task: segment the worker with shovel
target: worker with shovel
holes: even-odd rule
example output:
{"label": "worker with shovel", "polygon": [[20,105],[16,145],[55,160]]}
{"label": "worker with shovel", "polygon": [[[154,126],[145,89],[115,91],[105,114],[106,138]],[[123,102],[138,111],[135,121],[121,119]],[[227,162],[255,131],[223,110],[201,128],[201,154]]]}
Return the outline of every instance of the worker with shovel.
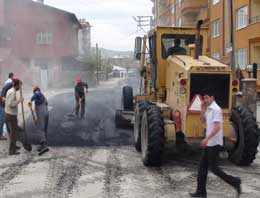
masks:
{"label": "worker with shovel", "polygon": [[20,154],[17,150],[16,143],[18,136],[18,121],[17,117],[18,111],[18,104],[23,102],[24,100],[23,96],[20,96],[20,98],[18,100],[15,92],[21,89],[21,81],[17,79],[14,79],[13,82],[13,87],[7,91],[6,97],[5,100],[5,106],[6,120],[10,129],[10,140],[9,155],[16,155]]}
{"label": "worker with shovel", "polygon": [[[47,145],[47,138],[48,124],[49,116],[48,107],[48,103],[44,95],[38,86],[35,86],[33,89],[33,95],[31,99],[31,102],[28,103],[28,105],[31,110],[32,115],[34,120],[34,122],[37,128],[37,132],[39,133],[40,139],[39,144],[40,144],[38,148],[39,155],[41,155],[49,151],[49,149]],[[36,103],[35,104],[36,116],[38,118],[35,118],[32,107],[32,102]]]}
{"label": "worker with shovel", "polygon": [[[76,85],[74,89],[75,98],[76,102],[76,108],[75,106],[76,112],[76,116],[79,117],[81,119],[83,119],[85,114],[85,93],[84,88],[86,88],[86,94],[88,91],[88,84],[84,82],[83,83],[79,77],[77,78],[76,79]],[[79,116],[79,109],[81,109],[80,117]]]}

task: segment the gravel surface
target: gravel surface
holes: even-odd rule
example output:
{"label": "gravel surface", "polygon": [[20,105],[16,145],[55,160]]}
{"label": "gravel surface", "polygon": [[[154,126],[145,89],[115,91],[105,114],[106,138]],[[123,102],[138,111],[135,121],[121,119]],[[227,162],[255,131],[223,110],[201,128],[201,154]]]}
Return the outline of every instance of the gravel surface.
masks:
{"label": "gravel surface", "polygon": [[[119,198],[159,198],[188,197],[188,192],[193,192],[196,186],[197,169],[200,153],[196,152],[180,154],[173,148],[168,148],[165,154],[162,167],[158,168],[148,168],[143,166],[140,154],[136,152],[133,146],[133,129],[116,129],[114,125],[115,108],[119,109],[121,86],[127,82],[114,80],[106,83],[96,89],[90,90],[86,102],[86,117],[82,120],[70,120],[66,115],[72,111],[74,106],[73,94],[68,92],[59,94],[50,99],[51,110],[50,114],[49,137],[50,151],[41,157],[37,156],[36,146],[33,146],[33,150],[30,154],[22,149],[19,156],[7,156],[8,141],[0,141],[0,197],[7,198],[39,198]],[[237,167],[226,159],[222,159],[221,166],[225,171],[241,177],[243,182],[242,188],[243,192],[241,198],[253,198],[260,197],[260,158],[259,153],[254,163],[249,167]],[[214,175],[210,173],[208,179],[208,197],[216,198],[223,197],[236,197],[235,191]],[[37,144],[37,134],[29,116],[27,124],[31,142]]]}

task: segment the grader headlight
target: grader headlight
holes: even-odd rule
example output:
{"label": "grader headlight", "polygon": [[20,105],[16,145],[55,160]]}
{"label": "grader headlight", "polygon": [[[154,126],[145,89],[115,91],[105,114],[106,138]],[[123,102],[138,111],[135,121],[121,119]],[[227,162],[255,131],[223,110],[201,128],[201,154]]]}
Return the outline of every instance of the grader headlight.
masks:
{"label": "grader headlight", "polygon": [[185,79],[181,79],[180,82],[181,87],[180,88],[180,93],[182,94],[186,94],[187,90],[186,88],[187,82],[187,80]]}
{"label": "grader headlight", "polygon": [[238,92],[238,87],[239,83],[238,80],[233,80],[232,83],[233,88],[232,89],[233,94],[234,93]]}

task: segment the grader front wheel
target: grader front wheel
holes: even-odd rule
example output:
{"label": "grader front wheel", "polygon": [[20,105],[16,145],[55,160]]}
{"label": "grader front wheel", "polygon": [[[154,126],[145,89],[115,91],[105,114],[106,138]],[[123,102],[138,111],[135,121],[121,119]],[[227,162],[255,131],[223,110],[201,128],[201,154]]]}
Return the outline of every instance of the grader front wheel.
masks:
{"label": "grader front wheel", "polygon": [[141,131],[142,117],[144,110],[147,109],[147,108],[149,104],[147,101],[141,101],[137,103],[135,108],[134,125],[134,143],[136,150],[136,151],[141,152]]}

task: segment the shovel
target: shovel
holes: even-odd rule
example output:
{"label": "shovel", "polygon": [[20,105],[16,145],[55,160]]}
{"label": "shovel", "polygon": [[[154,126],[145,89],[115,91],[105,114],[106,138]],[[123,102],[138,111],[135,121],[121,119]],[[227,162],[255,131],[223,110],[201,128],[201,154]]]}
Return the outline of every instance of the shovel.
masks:
{"label": "shovel", "polygon": [[[24,135],[24,140],[23,145],[24,149],[26,149],[28,151],[32,151],[32,147],[30,143],[29,145],[28,138],[28,136],[25,123],[24,107],[23,102],[21,102],[22,114],[23,121]],[[20,94],[21,98],[23,96],[22,91],[22,87],[20,84]]]}
{"label": "shovel", "polygon": [[66,114],[66,117],[69,118],[74,118],[75,116],[75,114],[77,107],[80,107],[82,98],[79,98],[79,101],[76,106],[73,110],[72,113],[70,113]]}
{"label": "shovel", "polygon": [[31,106],[29,106],[33,119],[35,125],[37,128],[37,121],[35,115]]}

